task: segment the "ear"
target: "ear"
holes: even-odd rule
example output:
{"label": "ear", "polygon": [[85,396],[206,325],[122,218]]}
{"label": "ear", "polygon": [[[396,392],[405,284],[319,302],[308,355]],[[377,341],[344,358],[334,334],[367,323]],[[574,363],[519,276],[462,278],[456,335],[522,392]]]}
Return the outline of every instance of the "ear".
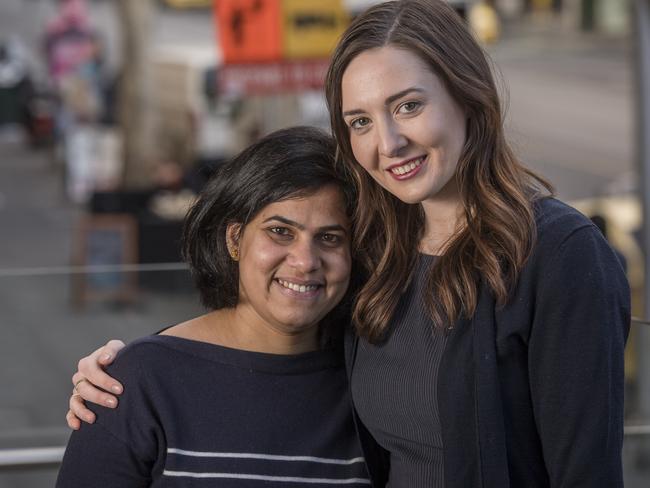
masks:
{"label": "ear", "polygon": [[225,239],[228,250],[231,257],[234,261],[239,261],[239,244],[241,233],[242,225],[239,223],[232,223],[227,225]]}

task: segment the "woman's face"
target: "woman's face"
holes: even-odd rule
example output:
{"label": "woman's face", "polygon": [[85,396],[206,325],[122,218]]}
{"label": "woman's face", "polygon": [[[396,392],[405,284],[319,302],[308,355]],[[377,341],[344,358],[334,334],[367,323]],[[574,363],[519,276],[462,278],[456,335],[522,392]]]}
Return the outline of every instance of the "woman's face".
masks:
{"label": "woman's face", "polygon": [[253,220],[248,223],[239,235],[239,292],[238,311],[245,313],[250,322],[254,322],[283,335],[315,334],[320,320],[340,302],[348,287],[351,266],[350,243],[350,225],[341,191],[336,186],[327,186],[308,196],[275,202],[263,208]]}
{"label": "woman's face", "polygon": [[386,46],[362,52],[351,61],[342,76],[342,103],[343,117],[349,129],[350,142],[355,158],[377,183],[406,203],[419,203],[444,199],[458,199],[458,192],[453,178],[465,142],[466,132],[466,120],[462,109],[452,98],[437,75],[418,57],[408,50]]}

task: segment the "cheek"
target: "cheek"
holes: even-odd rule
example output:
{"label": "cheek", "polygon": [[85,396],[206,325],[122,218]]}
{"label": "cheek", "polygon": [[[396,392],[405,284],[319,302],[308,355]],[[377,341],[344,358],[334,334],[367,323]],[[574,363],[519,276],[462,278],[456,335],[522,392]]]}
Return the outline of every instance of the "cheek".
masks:
{"label": "cheek", "polygon": [[369,171],[371,162],[369,156],[369,151],[368,142],[361,139],[357,137],[352,137],[350,141],[351,148],[354,156],[359,165],[363,167],[367,171]]}
{"label": "cheek", "polygon": [[347,283],[349,282],[351,270],[351,257],[349,251],[336,255],[330,256],[328,265],[331,272],[332,283],[343,284],[347,287]]}
{"label": "cheek", "polygon": [[265,273],[269,272],[276,267],[278,262],[282,259],[283,253],[281,247],[269,245],[259,241],[257,241],[245,246],[242,246],[240,258],[240,275],[243,273],[249,276],[255,274]]}
{"label": "cheek", "polygon": [[443,124],[442,127],[446,127],[446,135],[450,145],[450,151],[459,157],[465,144],[467,135],[467,127],[465,117],[463,113],[460,109],[456,108],[453,111],[453,115],[448,118],[447,124]]}

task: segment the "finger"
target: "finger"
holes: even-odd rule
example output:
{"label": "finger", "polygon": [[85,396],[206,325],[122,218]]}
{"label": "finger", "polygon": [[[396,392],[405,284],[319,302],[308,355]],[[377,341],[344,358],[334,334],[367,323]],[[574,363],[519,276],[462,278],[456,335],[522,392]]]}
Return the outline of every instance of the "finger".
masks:
{"label": "finger", "polygon": [[82,380],[78,382],[73,390],[73,396],[80,397],[79,400],[83,402],[84,400],[111,408],[115,408],[117,405],[117,399],[115,396],[96,387],[87,380]]}
{"label": "finger", "polygon": [[92,424],[96,418],[94,413],[85,407],[85,404],[78,394],[75,394],[71,396],[69,403],[70,413],[69,411],[70,417],[74,416],[79,421],[83,421]]}
{"label": "finger", "polygon": [[98,363],[104,366],[112,363],[117,354],[125,345],[122,341],[118,340],[110,340],[107,344],[98,350],[99,354],[97,359]]}
{"label": "finger", "polygon": [[67,424],[71,429],[75,430],[79,430],[81,426],[81,422],[70,409],[66,414],[66,420]]}
{"label": "finger", "polygon": [[[78,364],[78,372],[73,375],[73,385],[79,385],[79,380],[86,379],[83,382],[84,386],[96,387],[115,394],[121,394],[123,390],[122,385],[116,380],[104,372],[100,364],[96,360],[94,354],[81,359]],[[86,400],[94,401],[91,397],[90,399],[77,388]],[[88,387],[83,389],[87,391]]]}

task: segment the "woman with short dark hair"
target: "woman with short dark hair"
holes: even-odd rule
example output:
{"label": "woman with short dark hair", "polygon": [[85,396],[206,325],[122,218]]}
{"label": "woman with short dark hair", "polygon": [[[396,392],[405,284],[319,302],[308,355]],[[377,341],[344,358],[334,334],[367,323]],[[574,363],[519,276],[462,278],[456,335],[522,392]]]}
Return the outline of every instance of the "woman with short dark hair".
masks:
{"label": "woman with short dark hair", "polygon": [[109,373],[125,383],[126,389],[117,411],[97,406],[98,421],[72,434],[59,474],[57,487],[104,486],[134,487],[185,486],[193,480],[218,480],[219,486],[242,486],[254,483],[368,486],[369,482],[360,446],[355,434],[343,361],[336,308],[348,289],[352,261],[350,251],[350,215],[354,201],[348,184],[334,171],[334,145],[330,137],[312,128],[291,128],[267,136],[221,167],[203,190],[186,218],[182,248],[209,313],[136,341],[121,351]]}

